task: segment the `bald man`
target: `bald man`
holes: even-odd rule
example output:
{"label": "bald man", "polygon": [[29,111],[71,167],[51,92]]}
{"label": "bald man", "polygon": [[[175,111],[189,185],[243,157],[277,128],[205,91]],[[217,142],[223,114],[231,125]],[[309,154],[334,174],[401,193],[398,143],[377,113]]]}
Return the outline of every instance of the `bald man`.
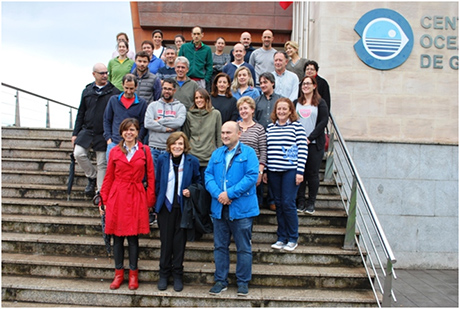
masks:
{"label": "bald man", "polygon": [[[245,52],[244,61],[249,64],[249,60],[252,53],[255,49],[251,44],[252,42],[252,38],[250,33],[248,32],[243,32],[240,37],[240,43],[244,46]],[[230,52],[230,60],[232,63],[235,59],[233,53],[233,48]]]}
{"label": "bald man", "polygon": [[262,41],[263,43],[262,47],[254,51],[251,55],[249,62],[254,68],[256,73],[256,82],[257,82],[256,86],[260,87],[259,81],[259,77],[262,73],[267,72],[272,72],[275,70],[274,61],[273,57],[277,50],[273,48],[272,45],[274,38],[273,32],[270,30],[265,30],[262,35]]}
{"label": "bald man", "polygon": [[208,293],[217,295],[226,290],[228,285],[229,261],[229,249],[230,241],[232,234],[237,248],[237,263],[236,267],[237,295],[242,296],[248,296],[248,285],[252,275],[252,248],[251,243],[253,218],[259,215],[259,210],[256,192],[256,185],[259,173],[259,162],[254,149],[240,142],[241,132],[237,123],[233,121],[228,121],[221,126],[221,137],[223,145],[214,151],[205,172],[205,185],[212,198],[211,209],[211,215],[213,219],[214,235],[215,284]]}
{"label": "bald man", "polygon": [[[105,155],[107,144],[103,136],[103,117],[106,106],[111,96],[121,93],[115,86],[108,81],[107,67],[103,63],[98,63],[93,66],[93,70],[92,74],[95,81],[87,85],[82,93],[80,105],[77,114],[74,128],[71,140],[74,147],[74,155],[76,160],[84,172],[88,180],[88,184],[85,189],[85,195],[90,196],[95,195],[96,185],[100,190],[104,178],[107,164]],[[92,164],[88,156],[88,152],[91,147],[96,152],[97,160],[97,170]]]}

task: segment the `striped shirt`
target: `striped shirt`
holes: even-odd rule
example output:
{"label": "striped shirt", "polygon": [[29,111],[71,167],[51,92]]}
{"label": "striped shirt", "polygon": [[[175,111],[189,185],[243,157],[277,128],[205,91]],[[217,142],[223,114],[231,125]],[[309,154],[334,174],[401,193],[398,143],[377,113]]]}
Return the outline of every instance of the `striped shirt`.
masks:
{"label": "striped shirt", "polygon": [[256,123],[249,127],[248,127],[246,131],[242,131],[239,141],[253,148],[255,151],[260,164],[266,165],[267,153],[266,154],[267,149],[266,142],[266,135],[265,128],[260,124]]}
{"label": "striped shirt", "polygon": [[297,169],[297,174],[303,175],[308,154],[307,137],[304,127],[298,121],[290,122],[289,119],[286,125],[279,125],[278,122],[269,124],[267,128],[267,166],[269,171],[284,171],[293,169]]}

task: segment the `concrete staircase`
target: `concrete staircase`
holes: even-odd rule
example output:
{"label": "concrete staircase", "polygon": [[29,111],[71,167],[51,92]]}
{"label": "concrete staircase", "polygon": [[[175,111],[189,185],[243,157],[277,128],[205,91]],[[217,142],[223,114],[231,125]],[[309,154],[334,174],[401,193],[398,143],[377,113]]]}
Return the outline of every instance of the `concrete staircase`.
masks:
{"label": "concrete staircase", "polygon": [[253,244],[253,278],[250,284],[250,294],[246,297],[237,297],[235,272],[236,250],[232,243],[231,249],[230,288],[219,296],[211,296],[208,292],[213,283],[213,235],[206,235],[199,241],[187,243],[184,272],[184,290],[178,294],[170,287],[162,292],[157,290],[160,245],[158,229],[152,229],[150,235],[141,237],[139,269],[140,288],[130,292],[126,283],[118,290],[113,291],[108,289],[114,274],[113,261],[107,258],[101,234],[100,219],[97,209],[82,193],[87,181],[77,164],[71,201],[67,201],[66,185],[71,153],[70,130],[29,129],[25,128],[2,128],[2,306],[8,307],[65,306],[121,306],[226,307],[339,307],[377,306],[358,251],[342,251],[346,221],[346,214],[342,207],[336,184],[322,182],[317,203],[317,210],[314,215],[299,214],[299,246],[292,254],[271,249],[270,244],[276,241],[276,215],[272,211],[262,210],[254,225]]}

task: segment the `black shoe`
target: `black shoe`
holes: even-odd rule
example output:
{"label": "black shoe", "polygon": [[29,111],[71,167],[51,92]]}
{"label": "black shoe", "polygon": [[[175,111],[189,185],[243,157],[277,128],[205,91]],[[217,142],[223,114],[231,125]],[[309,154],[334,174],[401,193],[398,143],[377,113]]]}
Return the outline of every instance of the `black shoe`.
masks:
{"label": "black shoe", "polygon": [[181,292],[183,289],[183,284],[182,279],[178,278],[174,278],[174,282],[173,287],[174,285],[174,290],[177,292]]}
{"label": "black shoe", "polygon": [[158,287],[158,290],[163,291],[167,289],[168,281],[168,279],[166,278],[160,277],[157,287]]}
{"label": "black shoe", "polygon": [[95,194],[96,183],[97,179],[95,178],[88,178],[88,183],[84,191],[86,196],[88,196],[93,197]]}
{"label": "black shoe", "polygon": [[297,211],[298,213],[302,213],[304,212],[306,208],[305,209],[305,205],[301,204],[297,206]]}
{"label": "black shoe", "polygon": [[313,205],[308,205],[304,210],[304,212],[308,214],[312,214],[315,213],[315,206]]}

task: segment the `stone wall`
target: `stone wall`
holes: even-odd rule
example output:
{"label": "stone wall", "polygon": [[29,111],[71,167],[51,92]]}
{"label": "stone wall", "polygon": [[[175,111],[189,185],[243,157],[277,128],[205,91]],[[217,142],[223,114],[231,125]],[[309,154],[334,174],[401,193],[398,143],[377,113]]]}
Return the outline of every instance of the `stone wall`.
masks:
{"label": "stone wall", "polygon": [[348,142],[347,145],[362,179],[397,259],[396,268],[458,268],[458,146],[359,142]]}

